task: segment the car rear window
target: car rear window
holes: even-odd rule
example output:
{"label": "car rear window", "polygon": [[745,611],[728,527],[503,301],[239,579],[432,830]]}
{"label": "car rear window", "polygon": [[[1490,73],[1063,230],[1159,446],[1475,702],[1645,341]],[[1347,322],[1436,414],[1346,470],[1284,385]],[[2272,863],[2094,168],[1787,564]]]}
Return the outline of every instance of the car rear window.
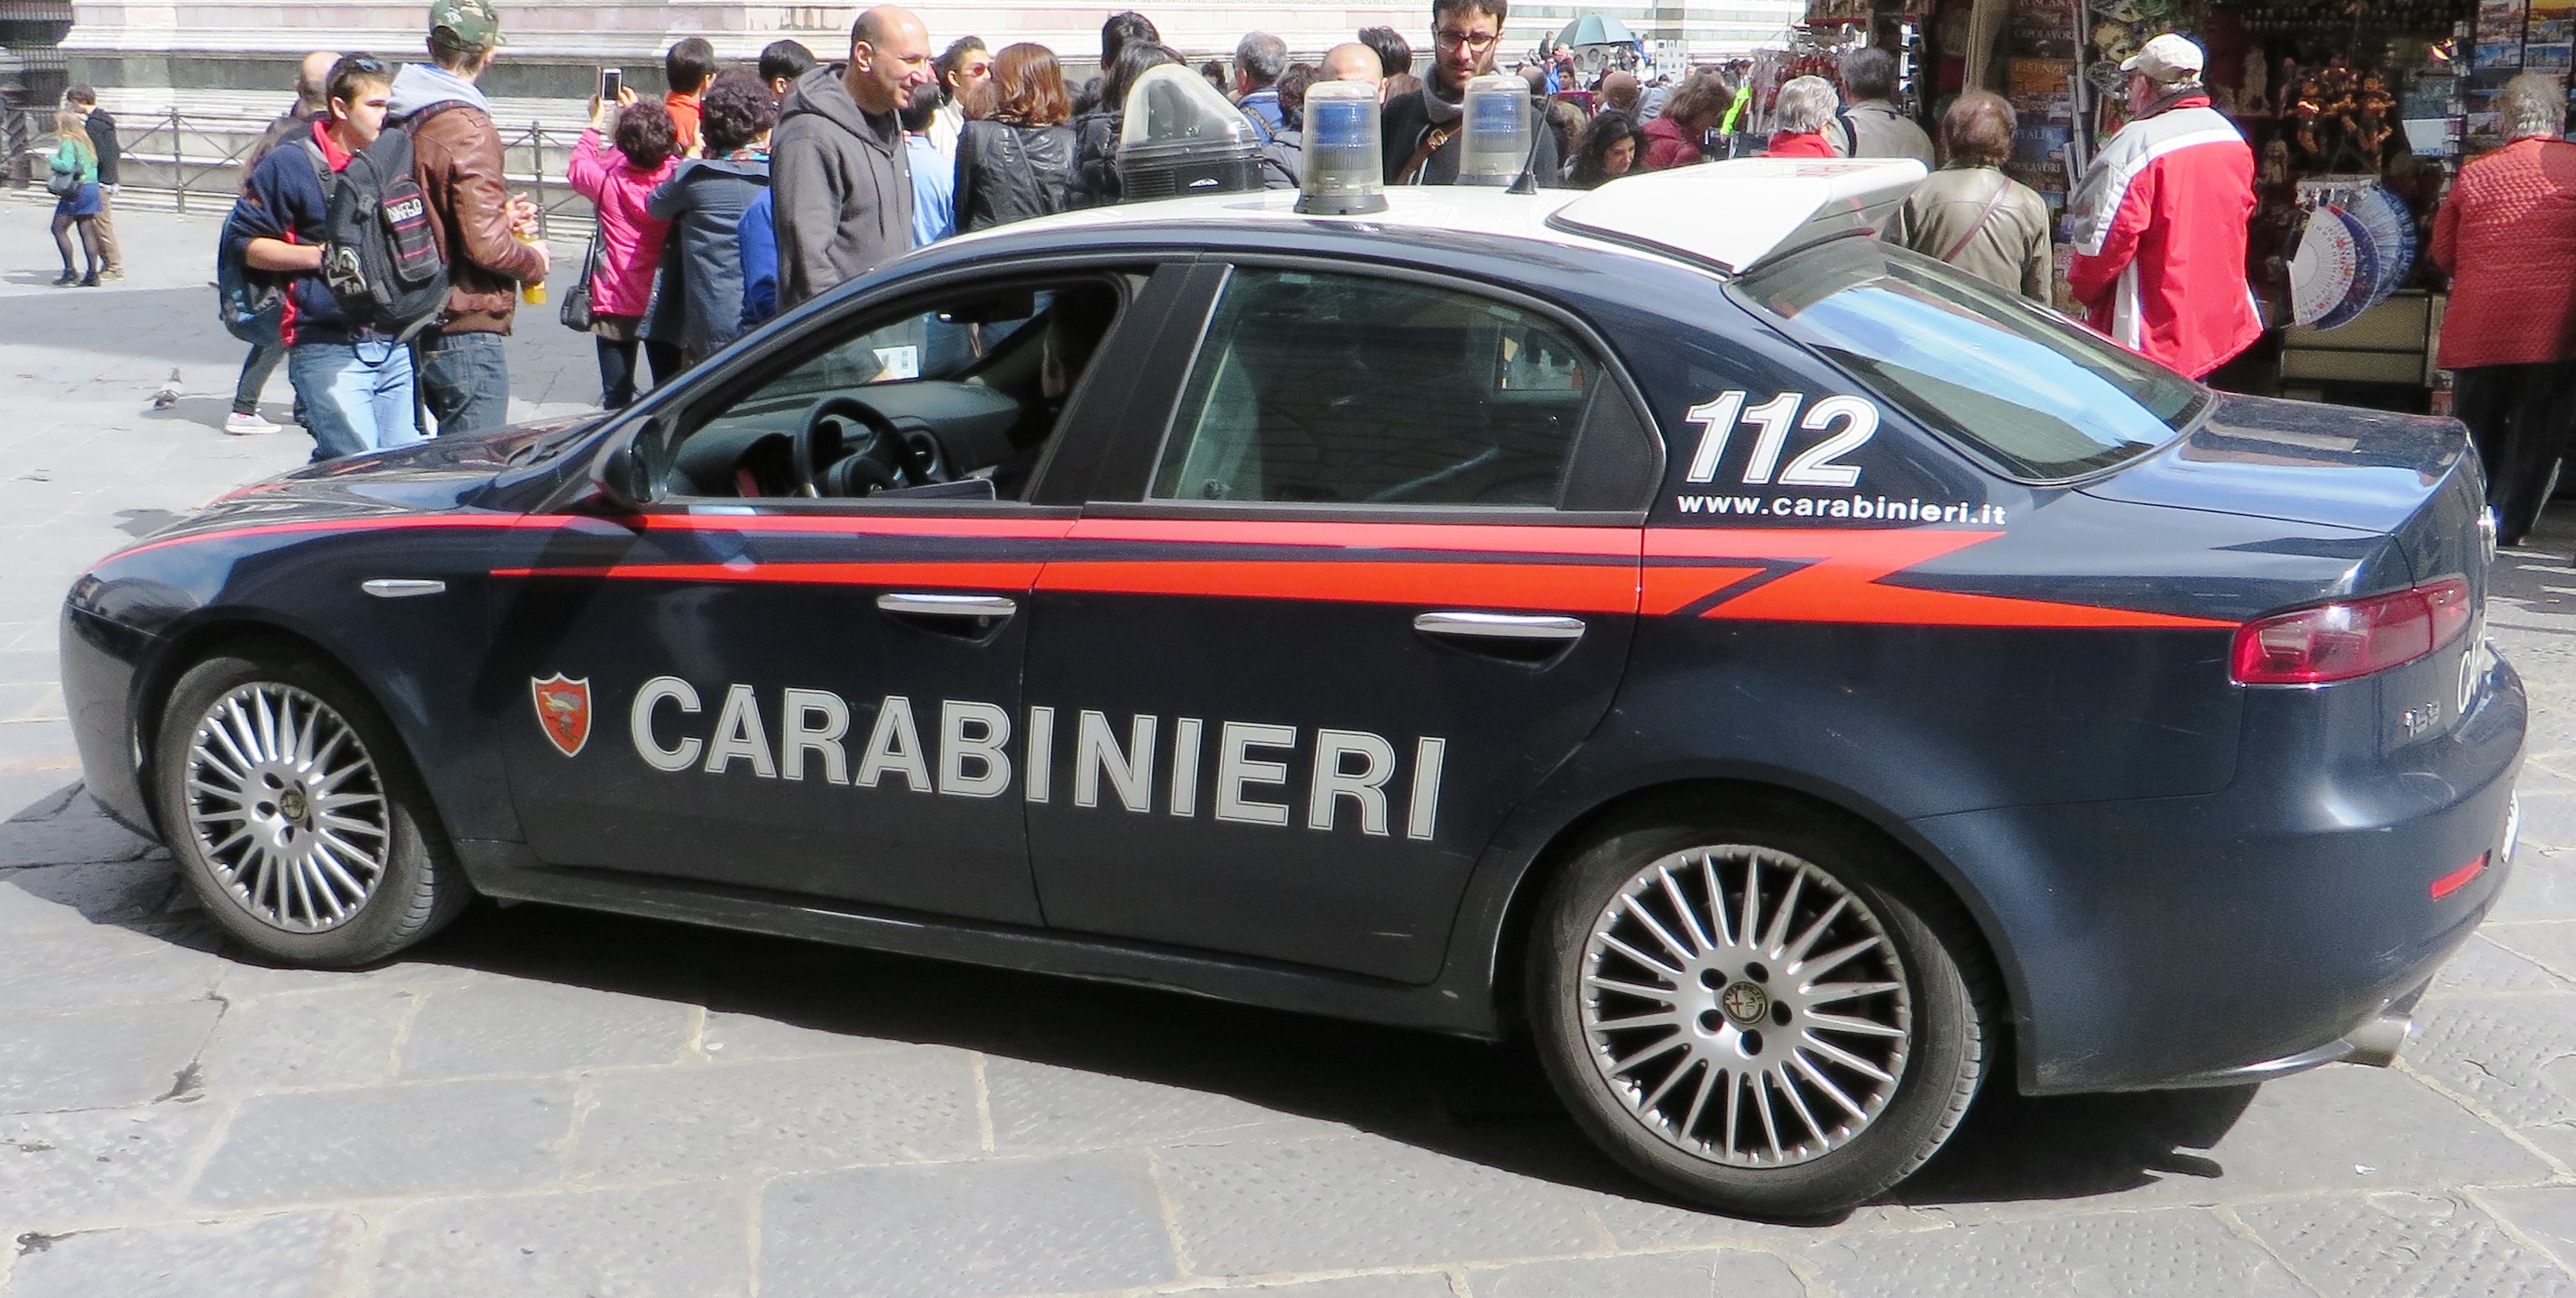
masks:
{"label": "car rear window", "polygon": [[1926,425],[1972,448],[2015,478],[2042,482],[2079,476],[2125,462],[2167,442],[2200,411],[2206,389],[2018,295],[1898,247],[1870,239],[1848,238],[1824,243],[1744,276],[1732,288],[1742,301],[1777,320],[1786,333],[1822,352]]}

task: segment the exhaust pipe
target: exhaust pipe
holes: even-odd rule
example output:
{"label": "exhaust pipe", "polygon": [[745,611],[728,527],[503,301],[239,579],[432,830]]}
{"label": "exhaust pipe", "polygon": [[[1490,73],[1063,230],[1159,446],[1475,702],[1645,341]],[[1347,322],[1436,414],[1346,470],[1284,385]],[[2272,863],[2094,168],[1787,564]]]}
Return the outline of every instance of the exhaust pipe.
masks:
{"label": "exhaust pipe", "polygon": [[2350,1050],[2342,1062],[2384,1068],[2393,1065],[2415,1029],[2415,1023],[2410,1013],[2392,1009],[2350,1032],[2342,1041]]}

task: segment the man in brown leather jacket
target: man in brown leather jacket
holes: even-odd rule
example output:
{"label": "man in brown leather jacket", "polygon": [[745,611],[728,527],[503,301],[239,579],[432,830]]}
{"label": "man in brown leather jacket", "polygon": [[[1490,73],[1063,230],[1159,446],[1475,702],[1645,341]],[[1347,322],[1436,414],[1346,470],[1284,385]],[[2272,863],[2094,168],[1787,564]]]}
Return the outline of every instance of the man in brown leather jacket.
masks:
{"label": "man in brown leather jacket", "polygon": [[396,118],[410,118],[436,105],[460,104],[431,115],[414,132],[416,176],[429,200],[429,223],[445,251],[451,287],[441,324],[420,337],[419,386],[441,434],[479,431],[508,423],[508,379],[502,340],[511,330],[520,283],[543,281],[550,265],[547,247],[535,240],[534,205],[506,189],[501,142],[487,102],[474,84],[502,44],[498,18],[488,0],[434,0],[430,11],[429,64],[406,65],[395,78],[389,109]]}

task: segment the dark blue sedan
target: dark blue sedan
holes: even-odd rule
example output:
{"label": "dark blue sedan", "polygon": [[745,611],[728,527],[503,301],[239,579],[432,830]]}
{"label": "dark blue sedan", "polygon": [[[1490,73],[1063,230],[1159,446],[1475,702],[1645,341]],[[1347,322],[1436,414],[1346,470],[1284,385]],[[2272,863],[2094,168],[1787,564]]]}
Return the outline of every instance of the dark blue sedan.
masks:
{"label": "dark blue sedan", "polygon": [[2504,880],[2527,703],[2481,628],[2489,555],[2479,470],[2457,423],[2218,394],[1872,233],[1920,172],[1911,164],[1746,161],[1654,174],[1585,194],[1414,190],[1369,217],[1301,217],[1286,197],[1224,196],[1071,214],[940,244],[789,314],[626,411],[333,462],[240,490],[81,577],[63,615],[63,665],[91,788],[118,816],[163,838],[223,928],[266,958],[331,967],[377,962],[437,931],[478,894],[659,916],[1482,1036],[1530,1033],[1585,1130],[1639,1175],[1712,1206],[1774,1217],[1827,1212],[1885,1190],[1940,1148],[1983,1083],[2047,1093],[2227,1083],[2395,1055],[2417,997]]}

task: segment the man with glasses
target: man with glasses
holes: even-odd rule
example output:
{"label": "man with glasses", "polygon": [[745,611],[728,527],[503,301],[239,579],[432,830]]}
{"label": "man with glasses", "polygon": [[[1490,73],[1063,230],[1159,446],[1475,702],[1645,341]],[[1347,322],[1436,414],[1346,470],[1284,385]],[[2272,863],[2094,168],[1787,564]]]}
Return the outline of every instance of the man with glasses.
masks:
{"label": "man with glasses", "polygon": [[[1389,98],[1382,112],[1382,142],[1387,183],[1455,184],[1460,166],[1464,90],[1468,80],[1492,71],[1510,0],[1433,0],[1433,56],[1430,75],[1420,91]],[[1555,185],[1559,160],[1549,131],[1537,128],[1535,172],[1541,184]]]}

